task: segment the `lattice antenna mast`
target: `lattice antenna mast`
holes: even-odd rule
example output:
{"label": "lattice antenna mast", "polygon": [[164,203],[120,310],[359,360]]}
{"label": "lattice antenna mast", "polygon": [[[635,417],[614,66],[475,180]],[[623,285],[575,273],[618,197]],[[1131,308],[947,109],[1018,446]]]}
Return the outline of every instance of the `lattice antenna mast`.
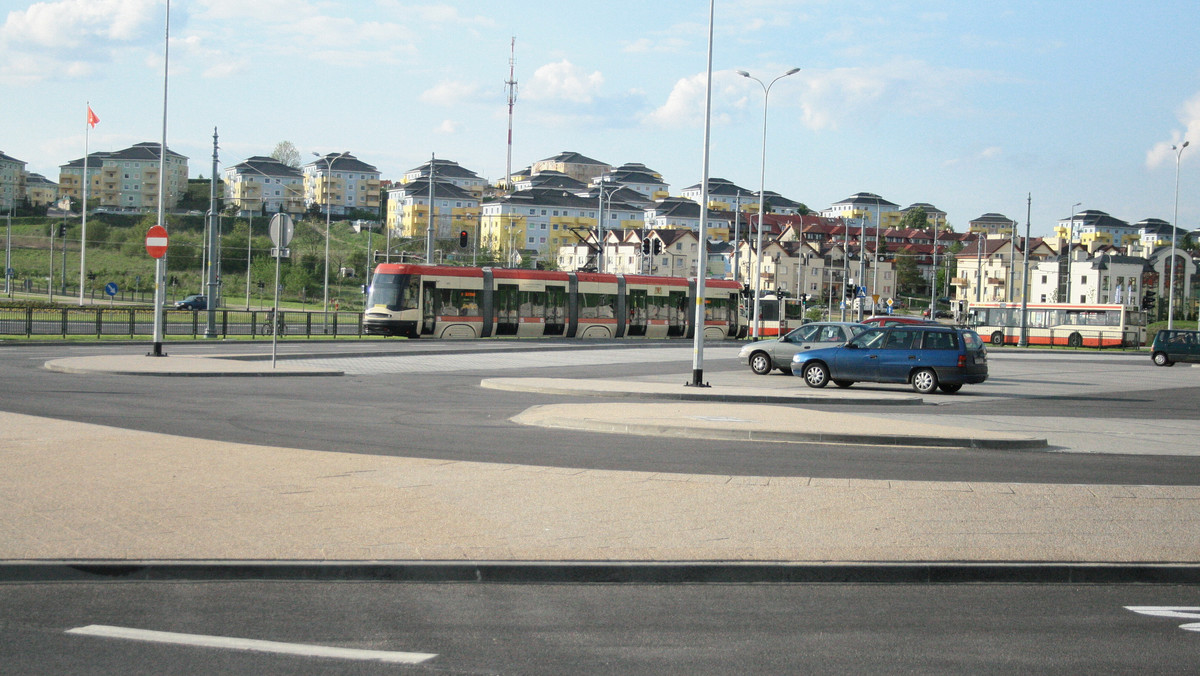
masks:
{"label": "lattice antenna mast", "polygon": [[508,129],[505,186],[508,192],[512,192],[511,180],[512,172],[511,166],[512,152],[513,110],[517,96],[518,84],[514,76],[515,64],[515,37],[511,39],[510,54],[510,74],[505,83],[507,92],[508,118]]}

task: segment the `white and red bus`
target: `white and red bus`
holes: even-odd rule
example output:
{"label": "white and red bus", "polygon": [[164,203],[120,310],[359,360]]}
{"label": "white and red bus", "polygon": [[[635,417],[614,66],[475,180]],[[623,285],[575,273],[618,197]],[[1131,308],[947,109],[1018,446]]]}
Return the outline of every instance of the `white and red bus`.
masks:
{"label": "white and red bus", "polygon": [[[1030,303],[1026,305],[1028,345],[1108,348],[1113,347],[1137,347],[1145,344],[1147,316],[1139,307],[1119,304],[1082,304]],[[1020,303],[981,302],[969,304],[966,321],[985,341],[995,345],[1017,345],[1021,339],[1022,311]]]}
{"label": "white and red bus", "polygon": [[[694,337],[695,281],[687,278],[530,270],[384,263],[375,268],[363,318],[365,333],[396,336],[470,339],[500,336],[530,337],[603,338],[643,337],[648,338]],[[710,339],[737,338],[739,285],[732,280],[710,279],[705,281],[705,338]]]}

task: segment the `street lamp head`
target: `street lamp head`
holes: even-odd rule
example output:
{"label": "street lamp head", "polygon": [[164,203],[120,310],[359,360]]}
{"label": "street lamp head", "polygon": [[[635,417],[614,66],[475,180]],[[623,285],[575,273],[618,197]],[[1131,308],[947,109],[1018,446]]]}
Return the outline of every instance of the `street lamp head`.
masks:
{"label": "street lamp head", "polygon": [[743,77],[750,78],[751,76],[747,71],[743,70],[736,70],[735,72],[739,75]]}
{"label": "street lamp head", "polygon": [[1181,150],[1189,145],[1190,141],[1185,141],[1179,146],[1173,145],[1171,146],[1172,150]]}
{"label": "street lamp head", "polygon": [[798,67],[793,67],[793,68],[787,71],[784,75],[786,76],[794,74],[800,71],[802,69]]}

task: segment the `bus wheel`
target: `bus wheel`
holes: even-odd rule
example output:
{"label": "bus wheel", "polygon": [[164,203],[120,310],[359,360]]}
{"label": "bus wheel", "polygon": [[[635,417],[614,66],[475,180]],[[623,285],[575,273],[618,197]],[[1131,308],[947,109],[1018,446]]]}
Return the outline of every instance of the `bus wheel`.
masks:
{"label": "bus wheel", "polygon": [[1004,334],[1000,331],[996,331],[991,334],[991,343],[994,345],[1003,345],[1004,341]]}
{"label": "bus wheel", "polygon": [[1075,332],[1070,335],[1068,339],[1068,347],[1078,348],[1083,346],[1083,340],[1081,334]]}

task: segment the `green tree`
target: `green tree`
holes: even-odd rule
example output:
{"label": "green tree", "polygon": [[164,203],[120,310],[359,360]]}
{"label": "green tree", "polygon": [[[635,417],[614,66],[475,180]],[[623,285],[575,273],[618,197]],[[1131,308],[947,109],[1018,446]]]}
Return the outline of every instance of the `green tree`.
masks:
{"label": "green tree", "polygon": [[931,228],[928,222],[928,216],[924,209],[918,206],[906,212],[898,224],[899,229],[908,229],[927,230]]}
{"label": "green tree", "polygon": [[927,283],[920,273],[915,256],[908,252],[902,252],[895,257],[895,267],[898,295],[916,295],[923,290],[927,292]]}
{"label": "green tree", "polygon": [[290,167],[299,168],[301,164],[301,157],[300,153],[290,141],[285,140],[277,143],[270,157]]}

